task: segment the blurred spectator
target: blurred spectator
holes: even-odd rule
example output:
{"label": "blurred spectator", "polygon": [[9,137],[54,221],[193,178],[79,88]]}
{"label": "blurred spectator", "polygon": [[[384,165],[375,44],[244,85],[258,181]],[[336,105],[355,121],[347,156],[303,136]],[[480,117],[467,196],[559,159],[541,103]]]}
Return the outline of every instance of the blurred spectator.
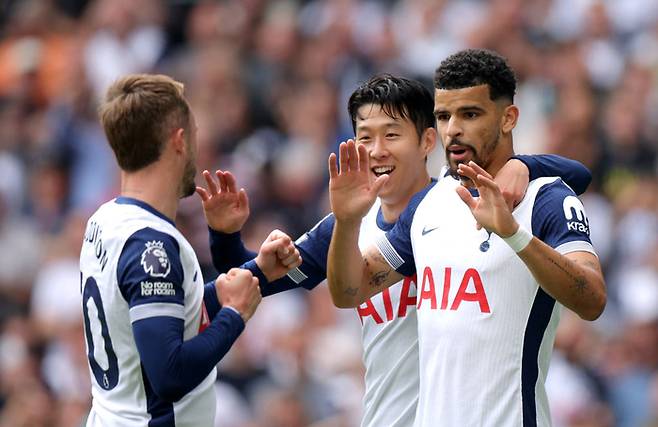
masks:
{"label": "blurred spectator", "polygon": [[[356,85],[376,72],[392,72],[420,79],[430,85],[435,67],[446,55],[468,46],[493,48],[509,58],[520,79],[516,101],[522,109],[516,142],[520,152],[554,152],[582,161],[594,173],[594,181],[583,200],[596,233],[591,236],[609,280],[609,303],[603,317],[588,325],[564,309],[547,386],[555,426],[658,426],[658,22],[658,3],[654,0],[274,0],[131,1],[127,0],[14,0],[0,3],[0,320],[0,426],[81,426],[89,406],[90,390],[80,315],[78,254],[86,211],[117,194],[118,174],[96,116],[97,99],[111,81],[128,72],[164,72],[182,80],[198,121],[198,169],[230,169],[250,195],[251,215],[243,236],[251,249],[256,249],[272,228],[279,228],[296,237],[328,212],[326,163],[328,153],[353,133],[345,101]],[[238,344],[219,366],[217,425],[231,427],[358,426],[363,389],[357,318],[352,311],[335,310],[322,286],[312,293],[292,292],[265,299]],[[207,281],[214,277],[205,222],[196,196],[182,202],[177,224],[196,249]],[[444,156],[440,149],[431,156],[430,167],[437,172]]]}
{"label": "blurred spectator", "polygon": [[95,95],[98,99],[113,81],[124,74],[150,71],[160,57],[166,45],[166,35],[163,29],[165,13],[164,3],[156,0],[144,0],[137,2],[130,0],[95,0],[88,9],[85,23],[91,33],[84,49],[84,59],[86,74]]}

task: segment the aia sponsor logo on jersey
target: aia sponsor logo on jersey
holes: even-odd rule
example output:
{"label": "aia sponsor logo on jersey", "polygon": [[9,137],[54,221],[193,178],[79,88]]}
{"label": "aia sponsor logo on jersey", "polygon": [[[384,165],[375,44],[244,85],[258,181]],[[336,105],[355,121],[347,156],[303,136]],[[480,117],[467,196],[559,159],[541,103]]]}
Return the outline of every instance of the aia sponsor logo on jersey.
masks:
{"label": "aia sponsor logo on jersey", "polygon": [[[385,321],[391,321],[397,318],[405,317],[407,313],[408,307],[415,307],[417,301],[416,296],[411,294],[413,285],[415,288],[416,276],[405,277],[400,291],[399,304],[395,308],[390,293],[390,288],[386,288],[380,293],[367,300],[356,309],[362,323],[366,317],[370,316],[376,324],[381,324]],[[373,301],[376,297],[382,299],[384,311],[382,312],[378,311]]]}
{"label": "aia sponsor logo on jersey", "polygon": [[166,251],[164,248],[163,242],[159,241],[152,241],[145,243],[146,248],[141,255],[141,264],[143,267],[145,272],[154,277],[166,277],[169,273],[171,269],[171,265]]}
{"label": "aia sponsor logo on jersey", "polygon": [[[451,267],[446,267],[443,272],[442,277],[436,277],[431,267],[427,266],[423,272],[422,280],[418,298],[417,308],[425,307],[434,310],[438,309],[443,310],[458,310],[462,303],[476,303],[481,313],[491,313],[490,307],[481,277],[477,270],[473,268],[467,269],[459,282],[459,287],[454,299],[450,300],[450,292],[453,276]],[[440,288],[441,296],[441,303],[439,308],[438,304],[437,285],[444,285]]]}

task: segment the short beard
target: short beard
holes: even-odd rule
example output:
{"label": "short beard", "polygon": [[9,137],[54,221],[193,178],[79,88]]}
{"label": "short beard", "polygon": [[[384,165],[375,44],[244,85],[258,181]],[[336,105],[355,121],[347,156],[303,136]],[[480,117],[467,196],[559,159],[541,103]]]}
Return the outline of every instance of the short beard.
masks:
{"label": "short beard", "polygon": [[181,198],[185,198],[191,196],[195,193],[196,189],[195,177],[196,175],[196,167],[193,159],[187,163],[184,171],[180,190]]}
{"label": "short beard", "polygon": [[[471,145],[463,143],[457,139],[456,144],[471,150],[473,154],[473,158],[469,160],[474,162],[484,169],[486,170],[489,165],[491,156],[500,142],[500,133],[497,129],[495,138],[482,146],[481,153],[478,153]],[[453,166],[449,159],[450,152],[446,149],[445,153],[446,157],[446,162],[449,169],[448,173],[454,178],[460,180],[465,184],[471,184],[471,180],[468,178],[461,175],[456,171],[461,162]]]}

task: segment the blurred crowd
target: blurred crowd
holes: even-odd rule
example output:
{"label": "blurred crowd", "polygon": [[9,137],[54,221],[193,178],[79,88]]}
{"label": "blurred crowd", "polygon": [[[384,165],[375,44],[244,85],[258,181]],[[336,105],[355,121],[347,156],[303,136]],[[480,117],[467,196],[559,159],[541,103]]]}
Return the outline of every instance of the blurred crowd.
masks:
{"label": "blurred crowd", "polygon": [[[555,427],[658,427],[658,2],[654,0],[139,0],[4,0],[0,5],[0,427],[79,427],[90,405],[90,386],[81,321],[78,257],[86,218],[99,204],[118,194],[118,171],[97,119],[96,106],[107,85],[120,75],[133,72],[162,72],[184,82],[199,128],[198,170],[230,169],[250,196],[251,216],[242,235],[254,251],[273,227],[297,237],[328,212],[326,156],[353,133],[345,102],[356,85],[379,71],[420,79],[431,87],[434,69],[445,56],[465,47],[486,47],[507,56],[520,81],[516,101],[522,113],[514,138],[517,153],[555,153],[579,160],[592,170],[594,179],[583,199],[589,216],[594,244],[606,273],[609,298],[604,316],[590,324],[563,310],[547,385]],[[249,427],[358,426],[363,392],[359,318],[354,310],[334,310],[325,285],[311,292],[301,290],[266,298],[237,344],[219,366],[217,427]],[[197,196],[183,201],[176,223],[196,249],[208,281],[213,278],[206,226]],[[444,156],[440,147],[429,165],[436,174]]]}

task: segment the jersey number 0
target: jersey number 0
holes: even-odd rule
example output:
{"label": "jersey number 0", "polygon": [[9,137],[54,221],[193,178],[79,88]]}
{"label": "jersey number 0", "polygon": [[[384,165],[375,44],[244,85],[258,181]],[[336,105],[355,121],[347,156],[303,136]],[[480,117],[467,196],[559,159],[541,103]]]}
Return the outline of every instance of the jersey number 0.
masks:
{"label": "jersey number 0", "polygon": [[[119,376],[118,363],[109,333],[106,318],[100,293],[95,279],[90,277],[85,281],[82,301],[85,330],[85,335],[88,351],[87,355],[91,369],[96,380],[100,387],[106,390],[111,390],[117,385]],[[103,348],[106,358],[105,369],[99,364],[95,356],[95,350],[97,345]],[[103,342],[94,342],[95,336],[97,341]]]}

